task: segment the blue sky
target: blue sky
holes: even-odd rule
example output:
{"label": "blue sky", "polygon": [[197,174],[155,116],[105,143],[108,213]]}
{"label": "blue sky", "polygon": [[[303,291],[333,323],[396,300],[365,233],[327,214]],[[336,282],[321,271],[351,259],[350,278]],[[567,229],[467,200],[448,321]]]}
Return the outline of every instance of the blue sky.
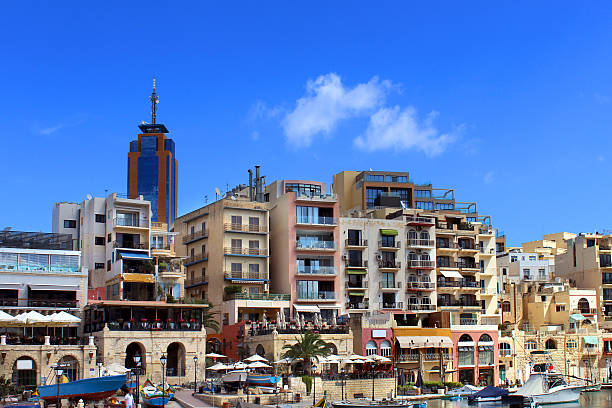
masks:
{"label": "blue sky", "polygon": [[147,100],[153,75],[158,78],[159,120],[168,127],[176,143],[179,166],[179,213],[189,211],[214,198],[214,189],[247,182],[247,168],[260,163],[269,181],[283,177],[330,181],[335,171],[373,169],[411,172],[413,180],[456,189],[457,200],[478,202],[480,212],[492,215],[494,223],[514,245],[550,232],[612,229],[610,180],[612,109],[612,4],[605,2],[519,2],[407,2],[329,2],[310,2],[297,5],[293,2],[195,3],[115,2],[84,6],[82,2],[15,2],[3,5],[0,109],[3,125],[4,170],[0,175],[4,191],[0,227],[49,232],[54,201],[81,201],[88,194],[103,196],[105,190],[125,192],[128,143],[138,134],[137,124],[151,117]]}

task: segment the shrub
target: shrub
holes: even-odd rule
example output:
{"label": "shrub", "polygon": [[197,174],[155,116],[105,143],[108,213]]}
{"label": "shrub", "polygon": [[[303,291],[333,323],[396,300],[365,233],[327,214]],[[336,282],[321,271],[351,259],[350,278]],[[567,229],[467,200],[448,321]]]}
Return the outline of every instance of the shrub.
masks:
{"label": "shrub", "polygon": [[424,382],[424,384],[425,387],[434,388],[444,388],[445,386],[446,385],[442,382],[436,381],[428,381]]}
{"label": "shrub", "polygon": [[305,375],[301,377],[302,382],[305,384],[308,395],[311,391],[313,379],[311,376]]}
{"label": "shrub", "polygon": [[446,382],[443,384],[449,388],[449,390],[463,387],[464,384],[460,382],[454,382],[450,381],[452,382]]}
{"label": "shrub", "polygon": [[242,291],[242,287],[238,285],[229,285],[224,288],[224,291],[227,296],[231,296],[241,292]]}

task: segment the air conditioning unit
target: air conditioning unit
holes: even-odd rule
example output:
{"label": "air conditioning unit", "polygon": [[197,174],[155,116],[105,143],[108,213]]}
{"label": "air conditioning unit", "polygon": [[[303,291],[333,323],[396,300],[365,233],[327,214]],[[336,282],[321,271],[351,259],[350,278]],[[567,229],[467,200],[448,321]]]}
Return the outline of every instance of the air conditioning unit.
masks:
{"label": "air conditioning unit", "polygon": [[342,260],[346,261],[348,260],[348,256],[347,254],[343,254],[342,256]]}
{"label": "air conditioning unit", "polygon": [[376,259],[380,261],[383,259],[382,254],[378,253],[377,252]]}

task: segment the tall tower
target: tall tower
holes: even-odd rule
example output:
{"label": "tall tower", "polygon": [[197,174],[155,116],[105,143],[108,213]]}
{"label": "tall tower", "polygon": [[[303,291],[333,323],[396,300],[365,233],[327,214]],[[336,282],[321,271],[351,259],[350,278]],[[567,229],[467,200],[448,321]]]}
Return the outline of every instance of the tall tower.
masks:
{"label": "tall tower", "polygon": [[155,79],[153,79],[153,91],[150,97],[151,105],[152,124],[142,122],[139,126],[142,133],[138,135],[138,139],[130,142],[130,150],[128,154],[128,168],[127,189],[129,198],[135,198],[142,194],[145,200],[151,201],[152,221],[165,222],[169,225],[173,223],[177,212],[177,173],[178,163],[175,156],[175,142],[166,136],[168,131],[164,124],[157,124],[157,105],[159,101],[156,91]]}

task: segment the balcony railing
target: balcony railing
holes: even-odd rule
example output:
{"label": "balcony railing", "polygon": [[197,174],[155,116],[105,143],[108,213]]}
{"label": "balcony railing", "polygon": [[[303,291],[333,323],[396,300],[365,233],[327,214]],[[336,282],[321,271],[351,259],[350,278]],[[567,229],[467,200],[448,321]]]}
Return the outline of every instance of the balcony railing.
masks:
{"label": "balcony railing", "polygon": [[399,261],[391,261],[379,260],[378,263],[378,267],[383,269],[387,268],[388,269],[400,269],[401,267],[401,262]]}
{"label": "balcony railing", "polygon": [[336,268],[333,266],[302,266],[297,268],[297,273],[300,274],[325,275],[336,275]]}
{"label": "balcony railing", "polygon": [[432,282],[431,282],[410,281],[406,282],[406,288],[409,289],[435,289],[436,285]]}
{"label": "balcony railing", "polygon": [[275,301],[290,301],[290,294],[280,294],[258,293],[237,293],[231,296],[238,300],[254,300]]}
{"label": "balcony railing", "polygon": [[349,268],[367,268],[368,266],[368,261],[366,260],[358,261],[349,259],[345,261],[345,266]]}
{"label": "balcony railing", "polygon": [[368,246],[368,240],[366,239],[346,239],[345,242],[345,246],[349,246],[366,247]]}
{"label": "balcony railing", "polygon": [[412,311],[434,311],[436,310],[436,306],[432,304],[428,303],[408,303],[407,308]]}
{"label": "balcony railing", "polygon": [[184,261],[184,263],[185,265],[203,261],[208,259],[208,254],[206,253],[202,253],[204,254],[195,254],[192,256],[187,257]]}
{"label": "balcony railing", "polygon": [[455,300],[455,299],[447,301],[448,300],[442,300],[438,299],[438,303],[437,301],[438,306],[445,307],[480,307],[481,305],[477,302],[468,302],[459,300]]}
{"label": "balcony railing", "polygon": [[384,248],[397,249],[401,248],[401,243],[400,241],[390,242],[385,242],[381,240],[379,240],[378,243],[378,247],[380,248]]}
{"label": "balcony railing", "polygon": [[491,248],[492,249],[488,249],[486,248],[480,247],[479,250],[480,253],[483,254],[496,254],[495,249]]}
{"label": "balcony railing", "polygon": [[408,216],[406,216],[406,222],[409,224],[433,225],[434,225],[434,219],[429,217]]}
{"label": "balcony railing", "polygon": [[29,307],[52,308],[75,308],[79,307],[79,302],[76,300],[49,300],[45,299],[9,298],[0,298],[0,307]]}
{"label": "balcony railing", "polygon": [[315,241],[306,241],[297,239],[296,244],[296,248],[301,249],[324,250],[336,250],[336,245],[335,241],[321,241],[323,240]]}
{"label": "balcony railing", "polygon": [[368,282],[369,281],[365,280],[360,282],[348,281],[347,284],[347,288],[350,289],[364,289],[368,288]]}
{"label": "balcony railing", "polygon": [[129,242],[125,242],[114,241],[113,243],[113,247],[115,248],[136,249],[142,249],[146,250],[149,249],[149,244],[146,242],[139,243]]}
{"label": "balcony railing", "polygon": [[379,304],[379,308],[382,309],[403,309],[403,302],[380,302]]}
{"label": "balcony railing", "polygon": [[[419,353],[412,353],[410,354],[402,354],[398,356],[398,361],[412,361],[414,362],[419,361]],[[423,353],[422,356],[423,361],[437,361],[441,358],[439,353]],[[443,357],[445,361],[449,361],[450,357],[448,353],[443,353]]]}
{"label": "balcony railing", "polygon": [[369,304],[366,302],[352,303],[348,302],[346,305],[346,308],[350,310],[368,310],[369,308]]}
{"label": "balcony railing", "polygon": [[252,248],[232,247],[224,247],[224,254],[229,255],[237,255],[258,256],[267,256],[267,249],[263,248]]}
{"label": "balcony railing", "polygon": [[208,231],[209,230],[206,229],[185,235],[182,239],[183,244],[185,244],[191,241],[198,240],[196,239],[204,238],[208,237]]}
{"label": "balcony railing", "polygon": [[437,222],[436,224],[436,228],[438,229],[447,230],[453,230],[452,225],[445,222]]}
{"label": "balcony railing", "polygon": [[457,281],[441,280],[440,280],[437,282],[438,288],[457,288],[461,286],[461,282]]}
{"label": "balcony railing", "polygon": [[384,282],[379,282],[379,289],[400,289],[402,286],[402,282],[386,282],[382,281]]}
{"label": "balcony railing", "polygon": [[[108,329],[112,331],[200,331],[202,326],[199,322],[187,321],[182,322],[178,321],[166,322],[150,322],[146,321],[125,321],[121,322],[117,321],[112,321],[108,322]],[[96,327],[92,327],[93,331],[101,331]]]}
{"label": "balcony railing", "polygon": [[204,275],[206,276],[203,276],[197,277],[193,279],[189,279],[185,280],[184,285],[185,286],[190,286],[195,285],[208,283],[208,276]]}
{"label": "balcony railing", "polygon": [[330,291],[318,291],[317,293],[313,293],[303,294],[298,293],[297,298],[299,300],[334,300],[338,297],[337,296],[336,292]]}
{"label": "balcony railing", "polygon": [[459,243],[459,250],[464,251],[477,251],[480,249],[473,244],[463,244]]}
{"label": "balcony railing", "polygon": [[148,228],[149,226],[149,219],[145,219],[117,218],[118,217],[114,218],[114,226],[125,227]]}
{"label": "balcony railing", "polygon": [[338,218],[332,217],[324,217],[318,216],[320,217],[310,216],[297,216],[296,223],[299,224],[322,225],[338,225]]}
{"label": "balcony railing", "polygon": [[440,249],[459,249],[459,245],[457,243],[453,242],[442,241],[438,241],[437,244],[437,248]]}
{"label": "balcony railing", "polygon": [[473,225],[469,223],[461,223],[457,225],[457,229],[459,230],[466,231],[474,231],[475,229],[474,225]]}
{"label": "balcony railing", "polygon": [[238,279],[247,280],[251,279],[262,280],[269,280],[268,274],[263,272],[247,271],[227,271],[224,273],[225,279]]}
{"label": "balcony railing", "polygon": [[431,260],[408,260],[408,268],[416,269],[423,268],[434,268],[435,266],[435,261]]}
{"label": "balcony railing", "polygon": [[460,269],[479,269],[479,266],[476,265],[476,263],[468,262],[456,262],[456,267]]}
{"label": "balcony railing", "polygon": [[459,324],[462,325],[477,325],[478,323],[478,319],[472,318],[460,318],[459,320]]}
{"label": "balcony railing", "polygon": [[265,226],[257,224],[244,224],[234,223],[228,222],[230,223],[224,223],[224,231],[244,232],[263,233],[267,232],[267,228]]}
{"label": "balcony railing", "polygon": [[436,243],[432,240],[422,239],[408,239],[407,244],[410,247],[433,247]]}

